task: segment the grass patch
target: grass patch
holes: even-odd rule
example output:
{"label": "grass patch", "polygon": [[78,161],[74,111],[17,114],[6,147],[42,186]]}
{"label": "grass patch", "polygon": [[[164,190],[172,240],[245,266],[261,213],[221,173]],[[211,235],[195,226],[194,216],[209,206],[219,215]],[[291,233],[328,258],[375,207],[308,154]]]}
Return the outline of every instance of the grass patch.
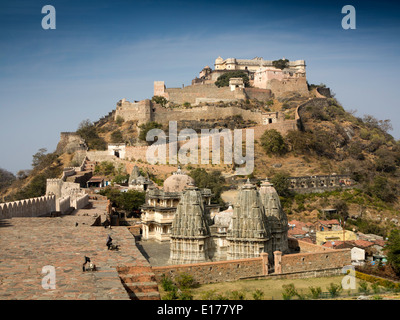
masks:
{"label": "grass patch", "polygon": [[297,299],[304,298],[304,295],[310,292],[310,287],[316,288],[321,287],[323,292],[328,292],[328,287],[333,283],[340,286],[343,276],[335,276],[333,277],[327,277],[300,279],[271,279],[245,280],[201,285],[191,290],[194,300],[227,300],[235,298],[236,300],[240,299],[251,300],[283,300],[282,294],[284,291],[283,286],[289,286],[293,284],[300,296],[295,296],[291,299]]}

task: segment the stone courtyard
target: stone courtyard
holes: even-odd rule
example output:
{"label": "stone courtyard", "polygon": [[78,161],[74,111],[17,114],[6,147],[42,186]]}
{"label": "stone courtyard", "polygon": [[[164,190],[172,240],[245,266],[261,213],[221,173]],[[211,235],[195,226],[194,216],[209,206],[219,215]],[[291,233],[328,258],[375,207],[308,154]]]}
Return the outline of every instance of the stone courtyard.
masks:
{"label": "stone courtyard", "polygon": [[[151,266],[136,247],[134,237],[126,227],[115,227],[111,229],[100,226],[91,226],[99,217],[98,213],[103,213],[103,203],[91,208],[78,210],[72,215],[56,217],[30,218],[14,218],[0,221],[0,295],[0,300],[11,299],[47,300],[52,299],[107,300],[111,299],[120,300],[128,300],[132,297],[125,288],[121,269],[130,270],[137,268],[145,268]],[[48,273],[42,273],[42,268],[49,265],[55,267],[56,277],[56,289],[42,289],[42,279]],[[81,271],[86,255],[97,266],[98,272]],[[108,250],[106,246],[107,234],[113,238],[113,243],[120,245],[120,251]]]}

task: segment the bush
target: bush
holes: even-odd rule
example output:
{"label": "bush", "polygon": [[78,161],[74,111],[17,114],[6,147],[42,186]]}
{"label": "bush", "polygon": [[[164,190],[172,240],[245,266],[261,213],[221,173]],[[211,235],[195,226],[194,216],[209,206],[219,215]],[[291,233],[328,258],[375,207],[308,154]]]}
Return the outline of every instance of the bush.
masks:
{"label": "bush", "polygon": [[368,283],[365,281],[360,281],[358,291],[361,293],[368,294],[369,292]]}
{"label": "bush", "polygon": [[117,116],[115,121],[118,126],[121,126],[124,121],[124,117],[123,119],[122,117],[118,115],[119,116]]}
{"label": "bush", "polygon": [[261,290],[257,289],[253,292],[252,296],[253,294],[253,299],[256,300],[262,300],[264,296],[264,292]]}
{"label": "bush", "polygon": [[296,153],[309,153],[315,148],[312,134],[309,132],[301,132],[293,130],[289,130],[286,136],[286,140],[292,151]]}
{"label": "bush", "polygon": [[146,141],[146,137],[149,130],[150,131],[152,129],[162,129],[162,124],[153,121],[140,125],[139,128],[141,129],[139,135],[139,139],[143,141]]}
{"label": "bush", "polygon": [[189,176],[193,178],[195,182],[195,185],[199,188],[209,188],[214,195],[212,201],[215,203],[223,204],[223,201],[221,197],[221,194],[225,189],[224,185],[226,182],[220,171],[216,170],[214,171],[208,172],[203,168],[197,168],[190,171]]}
{"label": "bush", "polygon": [[284,300],[290,300],[295,296],[298,294],[293,283],[289,283],[291,284],[283,285],[282,287],[283,289],[282,296]]}
{"label": "bush", "polygon": [[276,190],[279,196],[284,197],[292,197],[293,193],[290,189],[290,184],[288,178],[289,178],[289,174],[284,172],[280,172],[276,174],[271,178],[271,182]]}
{"label": "bush", "polygon": [[332,283],[327,288],[327,289],[329,293],[330,293],[332,298],[333,298],[339,295],[342,289],[341,285],[336,284]]}
{"label": "bush", "polygon": [[164,274],[162,274],[161,279],[161,287],[162,287],[164,291],[172,291],[176,289],[176,287],[173,282],[171,278],[170,278]]}
{"label": "bush", "polygon": [[278,59],[280,60],[276,60],[272,61],[273,66],[276,68],[280,69],[284,69],[288,67],[289,65],[289,60],[287,59]]}
{"label": "bush", "polygon": [[91,121],[87,119],[81,122],[76,132],[80,137],[84,139],[88,147],[88,148],[98,150],[106,150],[107,148],[107,144],[98,134],[97,130],[95,126]]}
{"label": "bush", "polygon": [[371,284],[371,287],[374,293],[376,294],[380,292],[379,284],[375,282],[376,283]]}
{"label": "bush", "polygon": [[162,105],[160,106],[165,107],[168,102],[168,101],[165,97],[159,96],[153,96],[152,99],[152,101],[156,103]]}
{"label": "bush", "polygon": [[187,289],[196,287],[197,284],[196,283],[193,276],[187,273],[180,273],[175,279],[176,282],[180,289]]}
{"label": "bush", "polygon": [[201,296],[201,300],[227,300],[229,299],[222,294],[216,292],[216,290],[211,290],[204,292]]}
{"label": "bush", "polygon": [[388,238],[387,249],[387,258],[392,267],[397,274],[400,274],[400,230],[397,229],[393,229],[390,234]]}
{"label": "bush", "polygon": [[377,197],[383,201],[388,202],[393,202],[397,199],[396,192],[394,185],[385,177],[383,176],[376,176],[373,181],[373,183],[368,189],[369,193],[376,196]]}
{"label": "bush", "polygon": [[246,73],[242,71],[234,71],[230,72],[227,72],[217,78],[217,80],[214,84],[218,87],[224,87],[229,86],[229,82],[230,78],[243,78],[243,80],[245,87],[249,86],[249,79],[247,73]]}
{"label": "bush", "polygon": [[260,139],[260,143],[264,150],[267,154],[282,155],[286,153],[287,151],[287,147],[285,142],[281,134],[281,133],[274,129],[269,129],[271,130],[266,130],[263,134]]}
{"label": "bush", "polygon": [[240,291],[235,290],[230,292],[230,300],[245,300],[245,296],[246,296],[245,292],[241,291]]}
{"label": "bush", "polygon": [[375,283],[383,287],[391,289],[396,288],[400,288],[400,284],[399,283],[395,283],[389,280],[380,278],[375,276],[356,271],[356,278],[367,281],[373,283]]}
{"label": "bush", "polygon": [[123,136],[120,130],[116,129],[118,130],[113,131],[110,138],[111,138],[111,142],[114,143],[121,143],[125,140],[123,140]]}
{"label": "bush", "polygon": [[314,299],[319,299],[321,296],[322,291],[321,287],[309,287],[310,293],[311,293],[311,297]]}

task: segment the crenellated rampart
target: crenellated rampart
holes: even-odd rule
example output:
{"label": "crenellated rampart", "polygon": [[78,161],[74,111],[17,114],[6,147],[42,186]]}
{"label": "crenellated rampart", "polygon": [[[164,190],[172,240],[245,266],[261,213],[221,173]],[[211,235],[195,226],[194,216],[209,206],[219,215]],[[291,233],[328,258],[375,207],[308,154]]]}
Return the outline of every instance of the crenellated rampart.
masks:
{"label": "crenellated rampart", "polygon": [[52,212],[56,211],[56,197],[53,195],[49,196],[44,196],[35,198],[27,199],[11,202],[4,203],[0,204],[0,219],[10,218],[17,217],[37,217],[46,215]]}

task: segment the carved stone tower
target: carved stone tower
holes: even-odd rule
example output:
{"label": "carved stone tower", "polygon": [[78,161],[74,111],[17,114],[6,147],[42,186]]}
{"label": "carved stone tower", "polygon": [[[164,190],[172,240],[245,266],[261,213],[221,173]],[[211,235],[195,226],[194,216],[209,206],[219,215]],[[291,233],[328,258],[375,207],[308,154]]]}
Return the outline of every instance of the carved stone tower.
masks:
{"label": "carved stone tower", "polygon": [[228,230],[227,238],[229,245],[227,255],[227,260],[237,259],[259,257],[262,252],[269,253],[269,258],[272,259],[272,248],[270,238],[271,237],[263,207],[259,193],[256,189],[256,186],[252,184],[248,181],[241,189],[238,194],[232,217],[231,225]]}
{"label": "carved stone tower", "polygon": [[184,192],[179,203],[172,223],[171,234],[170,256],[169,263],[172,264],[179,264],[203,262],[208,261],[209,259],[210,242],[211,240],[209,227],[206,221],[205,209],[200,190],[196,187],[192,185],[189,185]]}
{"label": "carved stone tower", "polygon": [[273,252],[277,251],[281,251],[282,253],[286,253],[289,251],[288,246],[288,222],[287,217],[282,208],[279,196],[277,192],[272,183],[271,184],[267,178],[261,185],[260,192],[261,200],[263,204],[266,217],[269,225],[271,229],[272,241],[272,248]]}

